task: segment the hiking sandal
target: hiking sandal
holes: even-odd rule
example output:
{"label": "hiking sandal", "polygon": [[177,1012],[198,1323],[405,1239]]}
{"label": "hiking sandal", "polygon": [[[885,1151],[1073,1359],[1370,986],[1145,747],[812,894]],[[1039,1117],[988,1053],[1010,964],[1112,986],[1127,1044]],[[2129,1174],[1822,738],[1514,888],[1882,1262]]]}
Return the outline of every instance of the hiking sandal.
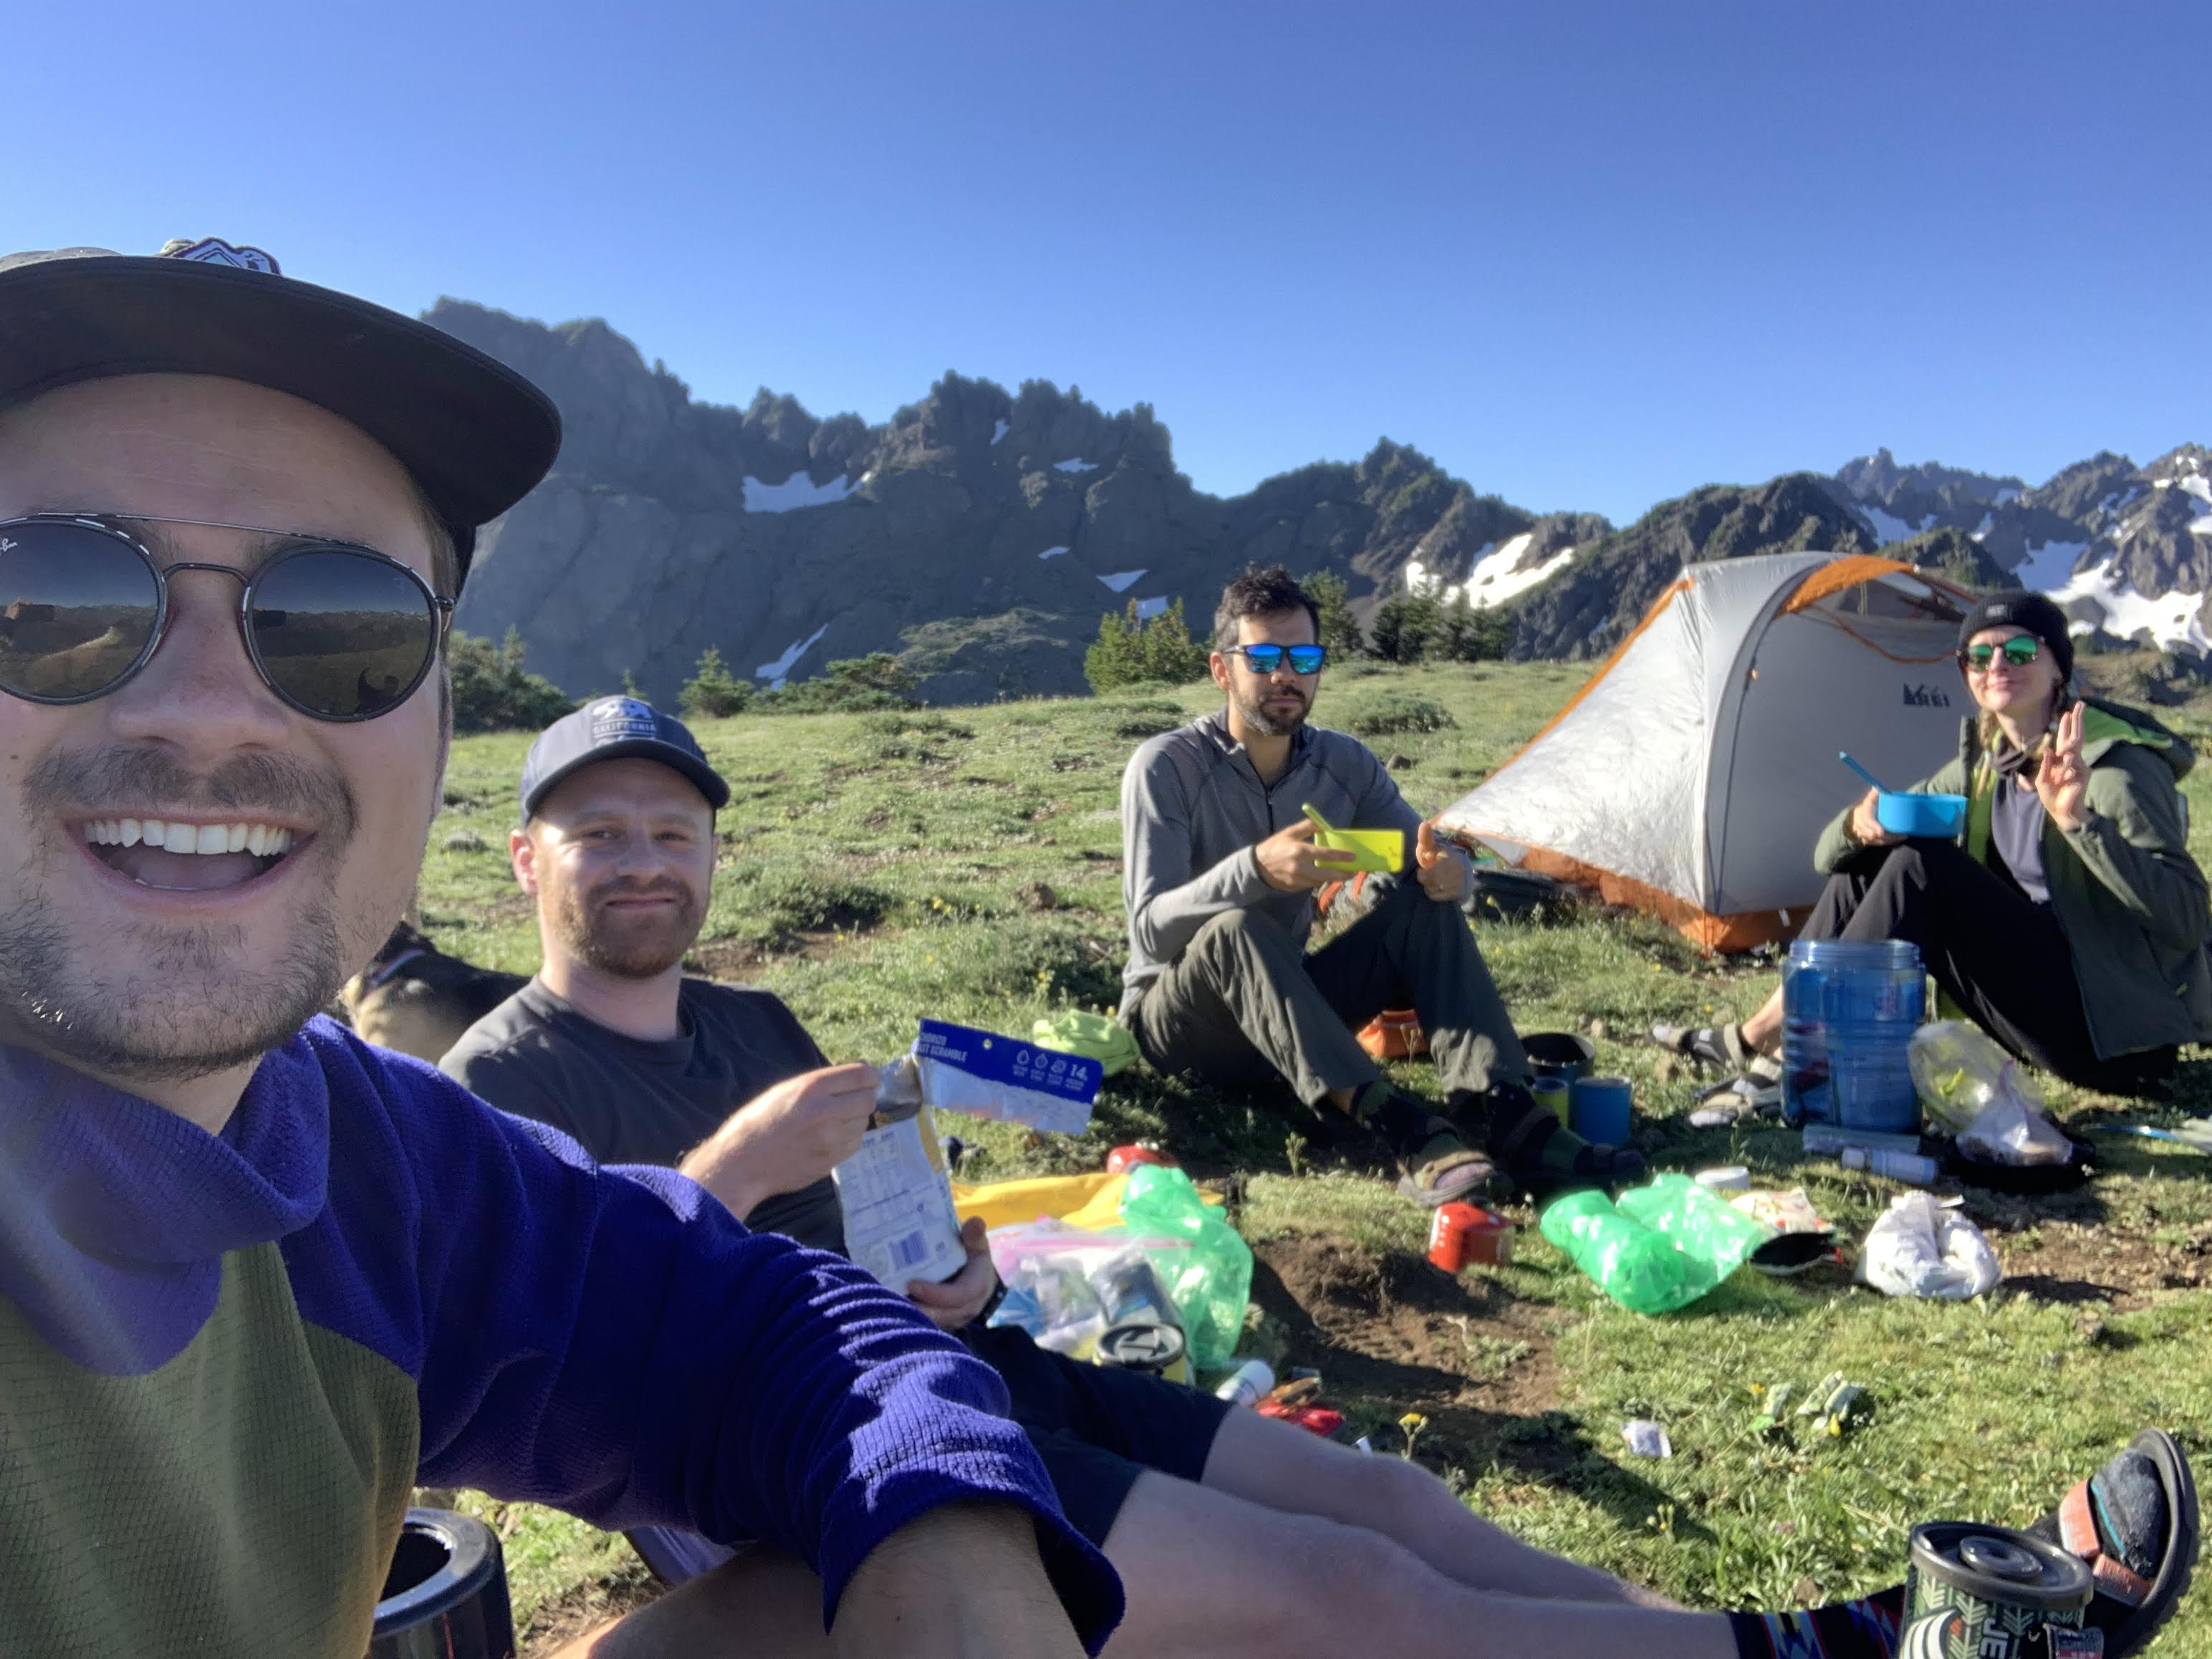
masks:
{"label": "hiking sandal", "polygon": [[1758,1051],[1744,1042],[1741,1023],[1730,1023],[1720,1026],[1695,1028],[1656,1025],[1650,1029],[1651,1040],[1660,1047],[1704,1066],[1745,1074],[1759,1057]]}
{"label": "hiking sandal", "polygon": [[1401,1196],[1431,1209],[1478,1192],[1487,1192],[1497,1182],[1498,1171],[1489,1158],[1468,1145],[1443,1119],[1431,1117],[1432,1134],[1419,1151],[1399,1160],[1401,1173],[1396,1189]]}
{"label": "hiking sandal", "polygon": [[1479,1125],[1481,1140],[1507,1178],[1535,1198],[1570,1189],[1627,1185],[1641,1179],[1647,1170],[1644,1158],[1636,1149],[1587,1142],[1561,1125],[1553,1110],[1538,1103],[1526,1088],[1517,1083],[1499,1082],[1478,1097],[1467,1090],[1454,1091],[1448,1099],[1454,1113],[1472,1126]]}
{"label": "hiking sandal", "polygon": [[2106,1632],[2107,1659],[2123,1659],[2139,1651],[2169,1617],[2191,1580],[2200,1540],[2200,1520],[2193,1474],[2178,1443],[2163,1430],[2148,1428],[2094,1474],[2071,1488],[2057,1506],[2027,1529],[2088,1562],[2096,1588],[2086,1623]]}

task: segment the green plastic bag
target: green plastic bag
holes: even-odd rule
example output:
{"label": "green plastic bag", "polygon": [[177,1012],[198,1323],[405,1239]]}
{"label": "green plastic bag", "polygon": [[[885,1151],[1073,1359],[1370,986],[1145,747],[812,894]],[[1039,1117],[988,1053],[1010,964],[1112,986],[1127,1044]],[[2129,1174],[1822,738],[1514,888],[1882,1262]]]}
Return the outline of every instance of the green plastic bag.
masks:
{"label": "green plastic bag", "polygon": [[1632,1311],[1650,1316],[1673,1311],[1708,1294],[1775,1233],[1773,1230],[1735,1209],[1686,1176],[1673,1173],[1624,1194],[1617,1206],[1601,1192],[1586,1191],[1561,1196],[1545,1210],[1539,1224],[1545,1237],[1562,1250],[1613,1300]]}
{"label": "green plastic bag", "polygon": [[1132,1172],[1121,1202],[1121,1220],[1132,1233],[1189,1239],[1190,1249],[1147,1253],[1183,1318],[1192,1364],[1201,1368],[1224,1365],[1232,1358],[1243,1329],[1253,1268],[1252,1251],[1217,1207],[1205,1205],[1188,1175],[1179,1169],[1141,1164]]}
{"label": "green plastic bag", "polygon": [[1036,1019],[1032,1025],[1032,1042],[1055,1051],[1079,1055],[1100,1061],[1105,1076],[1115,1075],[1140,1057],[1133,1036],[1127,1028],[1109,1017],[1081,1010],[1067,1009]]}

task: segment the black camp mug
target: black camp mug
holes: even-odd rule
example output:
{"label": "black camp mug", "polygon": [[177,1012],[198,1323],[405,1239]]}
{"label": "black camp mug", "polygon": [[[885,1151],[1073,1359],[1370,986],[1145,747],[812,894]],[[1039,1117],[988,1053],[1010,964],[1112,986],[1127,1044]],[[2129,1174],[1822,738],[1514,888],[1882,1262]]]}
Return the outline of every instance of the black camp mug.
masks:
{"label": "black camp mug", "polygon": [[409,1510],[375,1613],[373,1638],[366,1659],[514,1659],[516,1651],[502,1554],[497,1536],[481,1522],[447,1510],[417,1508]]}

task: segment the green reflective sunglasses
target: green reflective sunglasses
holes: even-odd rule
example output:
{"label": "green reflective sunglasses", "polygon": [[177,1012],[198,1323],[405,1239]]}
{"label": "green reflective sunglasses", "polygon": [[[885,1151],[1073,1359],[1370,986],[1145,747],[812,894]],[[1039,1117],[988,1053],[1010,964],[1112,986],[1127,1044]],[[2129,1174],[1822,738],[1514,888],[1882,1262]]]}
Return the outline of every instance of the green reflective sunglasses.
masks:
{"label": "green reflective sunglasses", "polygon": [[1994,646],[1985,643],[1970,645],[1958,653],[1960,665],[1969,672],[1986,672],[1996,657],[2001,654],[2007,664],[2014,667],[2024,667],[2036,661],[2043,648],[2042,641],[2033,635],[2018,635]]}

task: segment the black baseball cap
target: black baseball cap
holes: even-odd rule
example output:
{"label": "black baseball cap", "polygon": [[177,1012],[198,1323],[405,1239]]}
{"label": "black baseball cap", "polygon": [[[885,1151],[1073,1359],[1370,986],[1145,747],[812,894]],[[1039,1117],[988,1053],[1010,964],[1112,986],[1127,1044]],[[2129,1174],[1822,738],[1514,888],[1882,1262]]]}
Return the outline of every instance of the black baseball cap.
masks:
{"label": "black baseball cap", "polygon": [[682,722],[635,697],[620,696],[599,698],[550,725],[533,741],[526,760],[520,783],[520,809],[526,823],[559,782],[580,768],[604,761],[633,757],[655,761],[670,767],[695,785],[718,811],[729,800],[728,785],[708,762],[692,733]]}
{"label": "black baseball cap", "polygon": [[477,528],[511,507],[545,475],[558,452],[562,423],[551,400],[520,374],[428,323],[283,275],[276,260],[262,250],[213,238],[171,243],[156,257],[132,257],[88,246],[0,256],[0,408],[81,381],[138,374],[204,374],[246,381],[303,398],[347,420],[386,448],[413,477],[454,539],[461,577],[466,577]]}

